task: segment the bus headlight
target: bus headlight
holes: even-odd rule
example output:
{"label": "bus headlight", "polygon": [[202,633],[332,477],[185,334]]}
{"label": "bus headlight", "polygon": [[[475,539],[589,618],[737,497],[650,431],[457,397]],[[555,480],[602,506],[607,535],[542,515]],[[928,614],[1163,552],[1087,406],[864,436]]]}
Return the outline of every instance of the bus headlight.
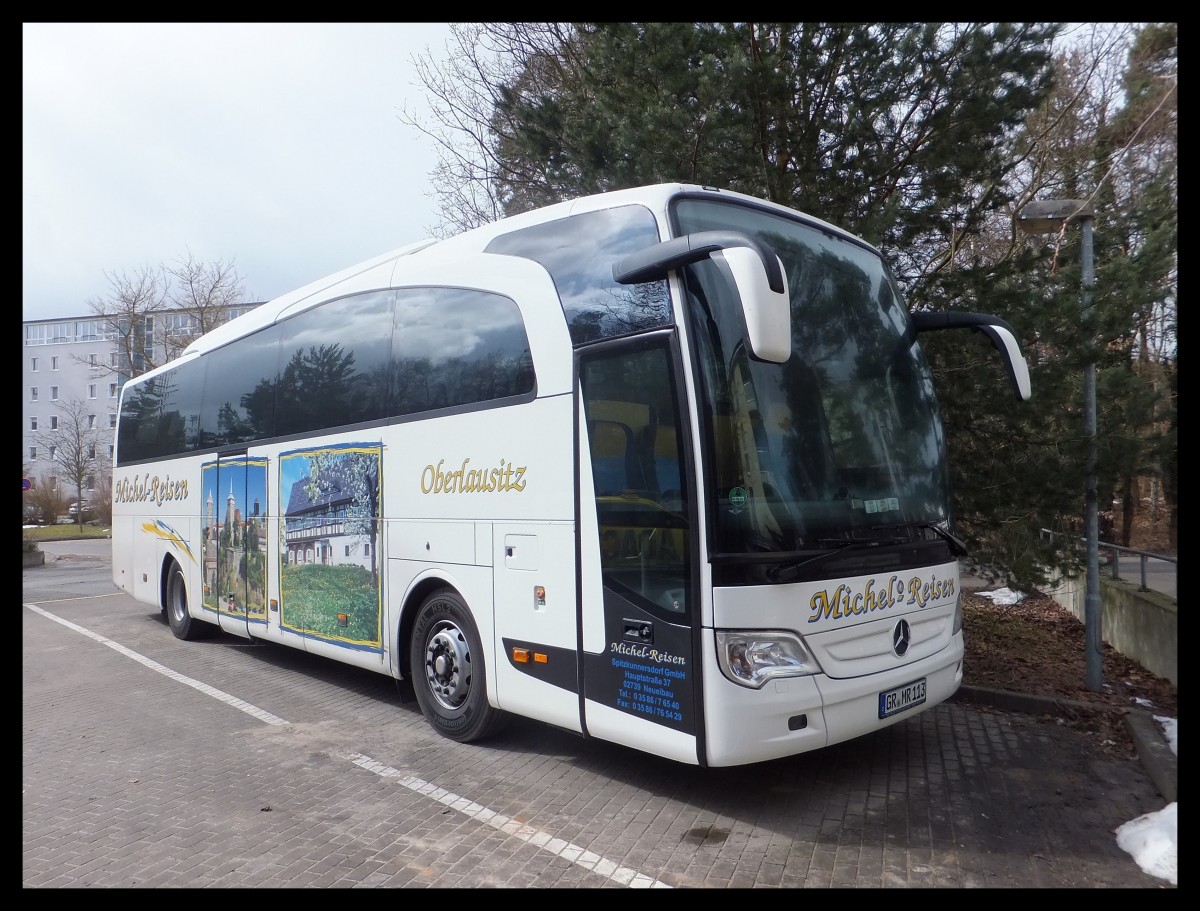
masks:
{"label": "bus headlight", "polygon": [[953,617],[952,636],[962,631],[964,619],[962,603],[962,594],[960,590],[956,603]]}
{"label": "bus headlight", "polygon": [[760,688],[769,680],[774,678],[803,676],[817,673],[820,669],[815,659],[797,634],[785,631],[715,630],[718,658],[723,674],[731,681],[750,688]]}

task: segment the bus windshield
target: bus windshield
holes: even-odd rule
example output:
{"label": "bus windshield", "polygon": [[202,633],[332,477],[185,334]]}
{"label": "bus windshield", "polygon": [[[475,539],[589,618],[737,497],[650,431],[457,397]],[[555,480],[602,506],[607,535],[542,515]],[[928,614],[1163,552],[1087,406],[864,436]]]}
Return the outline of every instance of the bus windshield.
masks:
{"label": "bus windshield", "polygon": [[710,258],[685,267],[686,316],[695,344],[700,399],[708,405],[701,423],[714,557],[758,554],[783,560],[860,543],[893,544],[938,539],[933,529],[949,530],[950,500],[945,438],[938,414],[931,373],[918,345],[898,288],[877,253],[817,223],[809,223],[762,208],[715,200],[684,198],[675,204],[677,234],[724,229],[742,231],[768,242],[782,260],[791,298],[791,356],[782,364],[758,361],[748,353],[737,294]]}

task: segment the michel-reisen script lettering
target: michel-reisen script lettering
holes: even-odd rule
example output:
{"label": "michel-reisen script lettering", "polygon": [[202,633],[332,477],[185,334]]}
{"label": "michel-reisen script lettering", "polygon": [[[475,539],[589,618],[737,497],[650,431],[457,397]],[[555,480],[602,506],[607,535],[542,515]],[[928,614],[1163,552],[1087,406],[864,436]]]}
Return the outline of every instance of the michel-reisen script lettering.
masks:
{"label": "michel-reisen script lettering", "polygon": [[928,580],[918,576],[906,578],[893,574],[883,585],[871,577],[860,590],[846,584],[841,584],[831,591],[826,589],[816,592],[810,600],[809,608],[811,612],[808,622],[814,623],[824,619],[844,619],[884,611],[896,607],[915,605],[920,608],[955,595],[957,591],[956,580],[931,574]]}
{"label": "michel-reisen script lettering", "polygon": [[137,503],[149,501],[160,507],[163,502],[186,499],[188,495],[188,485],[186,480],[173,480],[168,476],[151,476],[148,472],[143,475],[123,478],[114,485],[114,500],[118,503]]}

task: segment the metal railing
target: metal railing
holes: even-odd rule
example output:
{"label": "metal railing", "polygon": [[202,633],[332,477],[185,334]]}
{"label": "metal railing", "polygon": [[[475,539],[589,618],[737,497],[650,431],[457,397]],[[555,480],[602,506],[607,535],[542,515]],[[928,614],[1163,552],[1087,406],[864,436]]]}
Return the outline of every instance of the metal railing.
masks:
{"label": "metal railing", "polygon": [[[1123,546],[1098,540],[1097,545],[1102,561],[1106,558],[1111,568],[1111,579],[1122,580],[1119,571],[1119,561],[1122,554],[1136,556],[1139,561],[1140,584],[1138,590],[1144,592],[1151,591],[1147,584],[1147,562],[1152,559],[1175,565],[1177,570],[1177,558],[1170,556]],[[1043,528],[1040,530],[1043,537],[1069,537],[1062,533]],[[1086,537],[1075,537],[1075,541],[1080,546],[1086,546]]]}

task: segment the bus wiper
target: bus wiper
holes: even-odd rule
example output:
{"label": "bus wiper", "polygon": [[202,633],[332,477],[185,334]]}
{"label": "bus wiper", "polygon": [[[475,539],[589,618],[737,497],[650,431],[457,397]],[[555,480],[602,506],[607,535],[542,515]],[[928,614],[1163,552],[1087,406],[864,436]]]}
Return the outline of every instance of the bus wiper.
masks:
{"label": "bus wiper", "polygon": [[819,542],[832,548],[807,559],[792,564],[771,566],[765,573],[774,582],[790,582],[799,577],[801,568],[816,567],[836,557],[844,556],[848,551],[891,545],[902,542],[891,540],[852,540],[839,539]]}
{"label": "bus wiper", "polygon": [[[772,566],[767,571],[768,578],[775,582],[784,582],[793,581],[798,578],[802,569],[813,569],[835,558],[843,556],[849,551],[856,551],[869,548],[895,546],[910,543],[905,537],[878,537],[869,539],[822,539],[817,543],[829,549],[805,560],[789,564]],[[929,529],[948,544],[953,555],[957,557],[966,556],[969,552],[964,542],[935,524],[917,522],[887,527],[898,529]]]}
{"label": "bus wiper", "polygon": [[956,557],[963,557],[968,555],[969,551],[967,547],[963,541],[939,526],[932,523],[921,523],[908,523],[902,527],[922,529],[929,529],[949,544],[952,554]]}
{"label": "bus wiper", "polygon": [[[948,544],[953,555],[957,557],[968,556],[969,550],[963,541],[947,531],[939,525],[931,522],[907,522],[897,524],[876,526],[871,530],[880,536],[871,539],[871,541],[884,544],[895,543],[906,543],[911,539],[895,537],[889,540],[884,533],[909,533],[915,530],[930,530],[942,540]],[[820,541],[821,545],[832,542]]]}

